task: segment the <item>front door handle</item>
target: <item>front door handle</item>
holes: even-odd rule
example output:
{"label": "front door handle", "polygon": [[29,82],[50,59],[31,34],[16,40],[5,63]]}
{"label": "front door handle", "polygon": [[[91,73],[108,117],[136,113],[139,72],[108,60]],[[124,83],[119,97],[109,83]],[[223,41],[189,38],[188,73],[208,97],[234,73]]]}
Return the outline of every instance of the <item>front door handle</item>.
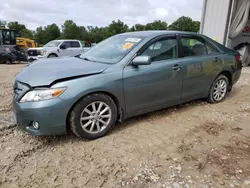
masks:
{"label": "front door handle", "polygon": [[173,66],[172,69],[172,70],[177,71],[178,71],[183,67],[177,64]]}

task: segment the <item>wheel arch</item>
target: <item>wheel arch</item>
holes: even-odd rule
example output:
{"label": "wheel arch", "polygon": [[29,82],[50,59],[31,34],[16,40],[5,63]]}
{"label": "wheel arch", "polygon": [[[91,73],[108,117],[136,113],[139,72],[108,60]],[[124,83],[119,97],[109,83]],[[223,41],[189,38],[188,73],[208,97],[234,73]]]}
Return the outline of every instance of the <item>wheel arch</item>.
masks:
{"label": "wheel arch", "polygon": [[219,75],[223,75],[227,77],[229,82],[229,93],[231,91],[233,83],[232,85],[232,73],[230,71],[226,70],[225,70],[221,72],[217,75],[218,78]]}
{"label": "wheel arch", "polygon": [[84,95],[81,97],[76,101],[74,103],[71,107],[69,111],[68,112],[66,119],[66,126],[67,132],[70,130],[69,121],[70,114],[72,110],[79,102],[81,100],[86,97],[90,95],[97,94],[104,94],[110,97],[114,102],[117,108],[117,113],[118,115],[117,120],[121,122],[122,120],[123,122],[124,110],[123,108],[122,108],[120,103],[117,97],[113,94],[109,92],[105,91],[95,91]]}
{"label": "wheel arch", "polygon": [[47,56],[49,58],[50,55],[55,55],[57,58],[58,56],[59,55],[53,52],[51,53]]}

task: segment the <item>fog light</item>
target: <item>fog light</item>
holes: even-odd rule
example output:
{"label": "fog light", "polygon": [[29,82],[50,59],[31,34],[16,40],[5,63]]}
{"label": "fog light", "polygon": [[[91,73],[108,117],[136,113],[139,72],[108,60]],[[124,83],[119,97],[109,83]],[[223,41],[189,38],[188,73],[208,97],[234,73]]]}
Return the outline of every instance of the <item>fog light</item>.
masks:
{"label": "fog light", "polygon": [[37,130],[39,129],[39,123],[35,121],[33,122],[32,123],[32,127]]}

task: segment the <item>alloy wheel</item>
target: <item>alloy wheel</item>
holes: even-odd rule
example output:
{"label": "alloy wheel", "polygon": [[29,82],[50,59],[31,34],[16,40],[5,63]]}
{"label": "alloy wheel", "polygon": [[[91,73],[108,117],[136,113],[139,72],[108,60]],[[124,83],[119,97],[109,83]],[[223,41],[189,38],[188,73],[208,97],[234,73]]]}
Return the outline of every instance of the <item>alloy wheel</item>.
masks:
{"label": "alloy wheel", "polygon": [[98,101],[90,103],[87,107],[85,107],[81,114],[80,118],[80,122],[82,129],[91,134],[96,134],[104,130],[108,125],[110,123],[112,114],[111,109],[105,102],[99,101]]}
{"label": "alloy wheel", "polygon": [[218,101],[222,100],[225,96],[227,92],[227,82],[223,79],[219,79],[221,80],[218,80],[214,87],[213,92],[213,96],[214,100]]}

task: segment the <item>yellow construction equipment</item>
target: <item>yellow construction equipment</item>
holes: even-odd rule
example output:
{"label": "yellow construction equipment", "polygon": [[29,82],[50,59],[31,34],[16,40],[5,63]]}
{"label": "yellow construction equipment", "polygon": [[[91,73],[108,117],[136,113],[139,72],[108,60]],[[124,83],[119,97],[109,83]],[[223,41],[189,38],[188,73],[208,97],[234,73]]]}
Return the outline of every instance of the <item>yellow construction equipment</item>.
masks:
{"label": "yellow construction equipment", "polygon": [[38,43],[34,40],[28,38],[16,37],[16,45],[20,48],[26,50],[29,48],[33,48],[38,47]]}

